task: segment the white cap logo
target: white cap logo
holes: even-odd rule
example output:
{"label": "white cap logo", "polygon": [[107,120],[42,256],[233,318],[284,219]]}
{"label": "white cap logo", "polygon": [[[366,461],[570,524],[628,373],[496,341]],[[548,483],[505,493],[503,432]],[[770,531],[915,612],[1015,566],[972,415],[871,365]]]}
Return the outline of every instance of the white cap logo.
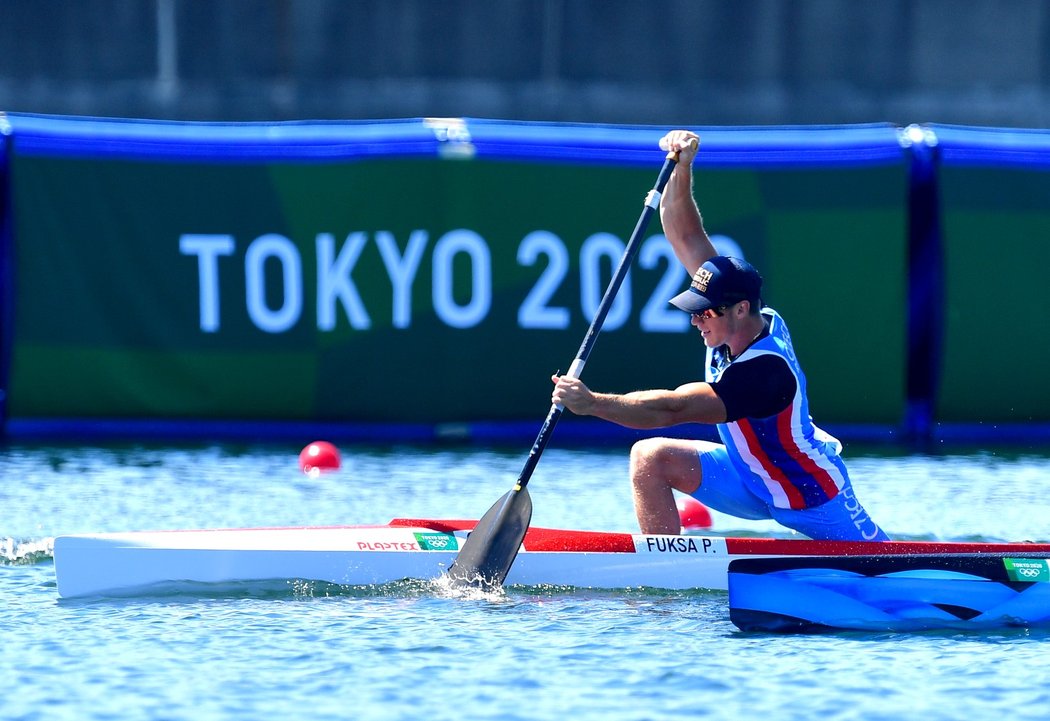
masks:
{"label": "white cap logo", "polygon": [[691,287],[702,293],[706,293],[708,285],[714,273],[702,267],[694,275],[691,285]]}

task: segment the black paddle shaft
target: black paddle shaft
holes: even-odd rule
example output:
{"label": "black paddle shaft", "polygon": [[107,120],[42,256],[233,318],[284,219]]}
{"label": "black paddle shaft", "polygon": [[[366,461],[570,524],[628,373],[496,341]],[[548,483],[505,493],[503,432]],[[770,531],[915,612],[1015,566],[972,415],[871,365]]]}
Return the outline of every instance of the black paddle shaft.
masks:
{"label": "black paddle shaft", "polygon": [[[518,552],[531,520],[532,504],[526,487],[563,411],[559,405],[553,403],[513,489],[500,498],[479,521],[464,543],[447,575],[454,585],[494,589],[502,585]],[[677,163],[678,153],[673,151],[668,153],[653,188],[647,196],[644,208],[613,277],[601,301],[568,375],[578,378],[591,352],[616,295],[626,276],[640,245],[641,239],[652,215],[659,208],[660,197]]]}
{"label": "black paddle shaft", "polygon": [[[640,248],[641,238],[658,207],[661,195],[677,163],[678,152],[669,152],[653,188],[647,196],[645,205],[628,242],[619,264],[603,296],[599,306],[568,373],[572,377],[579,378],[592,350],[617,294]],[[516,487],[524,488],[528,483],[550,438],[564,410],[554,403],[550,409],[517,480]]]}

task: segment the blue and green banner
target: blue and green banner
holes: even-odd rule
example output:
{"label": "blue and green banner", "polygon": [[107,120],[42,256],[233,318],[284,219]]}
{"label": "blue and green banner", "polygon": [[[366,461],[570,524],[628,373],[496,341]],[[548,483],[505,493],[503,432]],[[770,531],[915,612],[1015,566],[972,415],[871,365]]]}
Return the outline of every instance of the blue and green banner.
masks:
{"label": "blue and green banner", "polygon": [[1049,300],[1045,273],[1050,262],[1050,131],[932,126],[937,135],[939,159],[938,182],[943,215],[944,355],[935,415],[942,423],[981,422],[987,435],[995,434],[997,426],[1016,427],[1050,421],[1050,385],[1046,381],[1046,359],[1050,354],[1050,337],[1043,330],[1041,316]]}
{"label": "blue and green banner", "polygon": [[[549,407],[550,373],[568,369],[663,160],[657,142],[664,128],[552,125],[459,120],[233,125],[115,121],[12,115],[8,153],[11,249],[7,400],[8,419],[149,419],[440,423],[540,419]],[[809,382],[812,409],[819,423],[901,423],[905,394],[908,158],[892,125],[831,128],[703,129],[694,187],[708,229],[723,252],[746,255],[765,276],[765,300],[786,317]],[[666,303],[687,281],[655,218],[588,363],[584,379],[595,388],[618,391],[673,386],[702,377],[703,346],[687,317]]]}

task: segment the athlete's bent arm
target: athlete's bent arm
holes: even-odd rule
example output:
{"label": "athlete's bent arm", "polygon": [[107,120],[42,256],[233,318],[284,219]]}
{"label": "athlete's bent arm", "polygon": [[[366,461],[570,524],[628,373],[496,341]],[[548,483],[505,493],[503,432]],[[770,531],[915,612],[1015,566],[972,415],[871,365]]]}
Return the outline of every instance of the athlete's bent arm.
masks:
{"label": "athlete's bent arm", "polygon": [[696,134],[686,130],[676,130],[668,133],[660,143],[669,150],[680,151],[679,160],[665,188],[660,205],[660,216],[664,231],[676,255],[691,277],[705,261],[717,254],[703,226],[702,219],[693,194],[692,164],[697,152],[690,144],[692,139],[700,140]]}
{"label": "athlete's bent arm", "polygon": [[672,390],[645,390],[623,394],[597,393],[592,391],[578,379],[565,376],[551,376],[555,385],[551,401],[570,410],[575,414],[593,416],[635,429],[652,429],[668,427],[684,423],[720,423],[726,420],[725,406],[710,384],[701,382],[689,383]]}

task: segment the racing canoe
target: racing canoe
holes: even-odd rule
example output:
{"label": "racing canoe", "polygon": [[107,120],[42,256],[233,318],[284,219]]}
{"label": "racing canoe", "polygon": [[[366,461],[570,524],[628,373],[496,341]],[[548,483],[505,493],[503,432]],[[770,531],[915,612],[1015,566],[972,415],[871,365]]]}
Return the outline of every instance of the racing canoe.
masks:
{"label": "racing canoe", "polygon": [[[297,581],[316,581],[348,586],[369,586],[407,579],[436,580],[450,567],[475,520],[394,519],[386,525],[321,527],[155,531],[58,536],[54,542],[54,559],[58,591],[62,597],[121,596],[200,588],[201,584],[213,585]],[[981,543],[893,541],[879,544],[763,538],[740,538],[700,535],[670,536],[608,532],[530,528],[505,585],[614,589],[635,588],[728,590],[729,563],[739,559],[924,555],[972,556],[992,553],[1019,558],[1050,558],[1050,543]]]}

